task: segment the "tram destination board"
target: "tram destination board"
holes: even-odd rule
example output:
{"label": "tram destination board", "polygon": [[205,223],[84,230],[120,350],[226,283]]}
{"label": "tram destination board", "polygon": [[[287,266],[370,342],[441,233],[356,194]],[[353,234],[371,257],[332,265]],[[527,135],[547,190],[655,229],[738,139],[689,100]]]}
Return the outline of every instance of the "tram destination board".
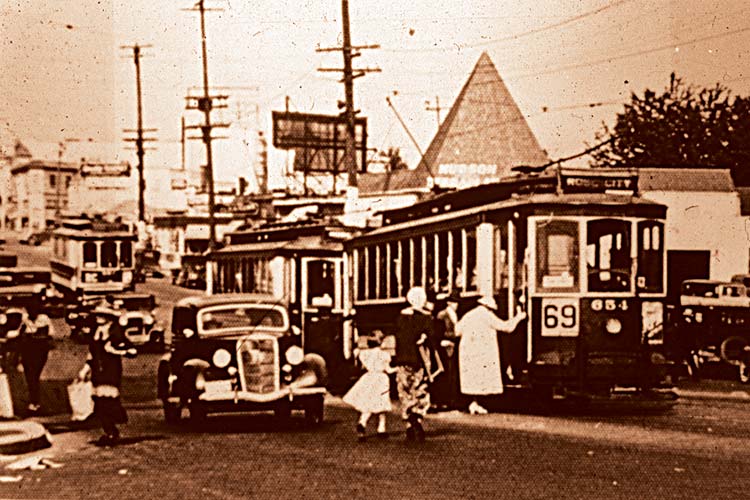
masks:
{"label": "tram destination board", "polygon": [[[344,117],[337,115],[330,115],[274,111],[272,115],[273,123],[273,146],[280,149],[295,150],[294,169],[301,171],[336,172],[343,171],[343,157],[345,148],[346,124]],[[366,164],[367,140],[367,119],[363,117],[355,117],[355,147],[358,153],[357,160],[359,171],[364,172]]]}
{"label": "tram destination board", "polygon": [[593,173],[576,171],[572,172],[563,171],[561,175],[561,182],[563,191],[569,193],[599,193],[607,191],[619,191],[633,193],[637,192],[638,182],[638,176],[632,173],[618,172],[599,172]]}

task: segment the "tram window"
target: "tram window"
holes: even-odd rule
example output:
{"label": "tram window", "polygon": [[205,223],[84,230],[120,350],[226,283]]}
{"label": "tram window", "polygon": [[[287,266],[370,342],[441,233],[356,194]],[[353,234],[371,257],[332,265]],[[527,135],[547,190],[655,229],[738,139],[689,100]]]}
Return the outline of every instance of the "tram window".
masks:
{"label": "tram window", "polygon": [[116,267],[118,263],[116,243],[113,241],[103,241],[100,247],[100,263],[101,267],[110,268]]}
{"label": "tram window", "polygon": [[437,264],[437,277],[438,291],[445,292],[450,291],[450,274],[449,270],[451,265],[451,260],[449,240],[449,232],[443,232],[436,235],[437,239],[437,250],[436,254]]}
{"label": "tram window", "polygon": [[409,240],[402,240],[399,242],[400,252],[400,282],[399,297],[405,297],[410,285],[411,263],[410,244]]}
{"label": "tram window", "polygon": [[437,277],[436,274],[436,257],[435,234],[424,237],[423,243],[425,250],[424,252],[425,256],[425,288],[428,290],[435,290]]}
{"label": "tram window", "polygon": [[378,276],[377,285],[377,298],[387,298],[387,282],[389,263],[387,252],[387,244],[382,244],[377,246],[377,278]]}
{"label": "tram window", "polygon": [[326,304],[333,306],[333,302],[335,295],[335,263],[330,261],[322,260],[307,261],[307,296],[305,300],[307,306],[314,306]]}
{"label": "tram window", "polygon": [[553,220],[537,222],[537,286],[542,289],[548,289],[578,291],[578,223],[574,221]]}
{"label": "tram window", "polygon": [[638,241],[637,284],[638,288],[644,291],[658,293],[663,291],[663,269],[664,261],[663,234],[663,223],[656,221],[642,221],[638,223]]}
{"label": "tram window", "polygon": [[423,279],[423,258],[422,237],[417,237],[412,239],[412,265],[413,269],[411,286],[422,286],[424,282]]}
{"label": "tram window", "polygon": [[399,281],[401,274],[399,254],[399,242],[392,242],[388,243],[389,255],[389,264],[387,272],[389,273],[389,284],[388,297],[395,298],[399,296]]}
{"label": "tram window", "polygon": [[464,245],[463,230],[455,230],[451,232],[452,240],[452,263],[451,267],[452,273],[452,278],[451,289],[459,290],[463,290],[465,282],[465,278],[463,272],[464,267],[463,262],[463,247]]}
{"label": "tram window", "polygon": [[501,227],[496,226],[493,233],[494,247],[494,287],[495,293],[498,293],[499,291],[508,287],[508,266],[507,243],[507,239],[504,235]]}
{"label": "tram window", "polygon": [[82,252],[83,262],[83,266],[87,268],[92,268],[97,266],[97,248],[96,243],[92,242],[84,242]]}
{"label": "tram window", "polygon": [[476,228],[471,229],[466,231],[466,276],[468,279],[465,289],[467,291],[475,291],[477,288],[477,259]]}
{"label": "tram window", "polygon": [[377,262],[376,247],[370,247],[366,249],[367,263],[367,298],[374,299],[378,296],[376,294],[377,274]]}
{"label": "tram window", "polygon": [[587,265],[588,287],[589,291],[602,291],[617,292],[631,290],[630,229],[631,225],[630,221],[611,219],[603,219],[587,222]]}
{"label": "tram window", "polygon": [[132,267],[132,245],[130,241],[122,241],[120,244],[120,265],[123,267]]}
{"label": "tram window", "polygon": [[356,275],[357,283],[357,298],[361,300],[366,298],[365,292],[366,290],[365,286],[366,282],[366,268],[365,263],[364,250],[354,250],[354,262],[355,262],[357,277]]}

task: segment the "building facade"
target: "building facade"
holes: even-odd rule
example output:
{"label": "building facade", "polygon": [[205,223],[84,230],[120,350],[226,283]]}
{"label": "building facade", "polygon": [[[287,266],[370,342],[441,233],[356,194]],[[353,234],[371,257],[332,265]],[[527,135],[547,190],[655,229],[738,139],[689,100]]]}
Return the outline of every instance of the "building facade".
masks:
{"label": "building facade", "polygon": [[8,205],[6,209],[6,216],[15,230],[40,230],[53,225],[60,214],[68,213],[69,209],[69,197],[71,184],[79,168],[68,164],[31,160],[20,164],[10,169],[10,187],[8,195]]}

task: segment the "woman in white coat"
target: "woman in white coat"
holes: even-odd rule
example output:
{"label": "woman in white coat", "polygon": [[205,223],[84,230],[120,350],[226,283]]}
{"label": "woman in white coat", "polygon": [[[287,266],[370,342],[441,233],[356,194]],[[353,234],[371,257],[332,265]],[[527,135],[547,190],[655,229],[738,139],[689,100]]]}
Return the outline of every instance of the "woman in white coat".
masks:
{"label": "woman in white coat", "polygon": [[[502,394],[503,390],[502,373],[497,332],[512,333],[521,321],[527,317],[523,311],[505,322],[496,316],[497,304],[492,296],[484,296],[478,300],[478,305],[463,316],[456,326],[456,335],[461,337],[458,354],[460,385],[462,393],[473,397]],[[469,406],[470,413],[475,414],[488,413],[475,399]]]}

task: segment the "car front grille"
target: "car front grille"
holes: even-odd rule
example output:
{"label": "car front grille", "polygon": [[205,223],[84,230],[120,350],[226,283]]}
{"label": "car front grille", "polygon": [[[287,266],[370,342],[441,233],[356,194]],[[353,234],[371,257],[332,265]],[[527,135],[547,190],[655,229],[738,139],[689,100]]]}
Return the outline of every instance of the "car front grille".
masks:
{"label": "car front grille", "polygon": [[241,361],[243,368],[245,380],[246,390],[250,392],[261,393],[269,393],[276,390],[276,342],[273,338],[259,339],[244,339],[240,348],[241,356]]}

